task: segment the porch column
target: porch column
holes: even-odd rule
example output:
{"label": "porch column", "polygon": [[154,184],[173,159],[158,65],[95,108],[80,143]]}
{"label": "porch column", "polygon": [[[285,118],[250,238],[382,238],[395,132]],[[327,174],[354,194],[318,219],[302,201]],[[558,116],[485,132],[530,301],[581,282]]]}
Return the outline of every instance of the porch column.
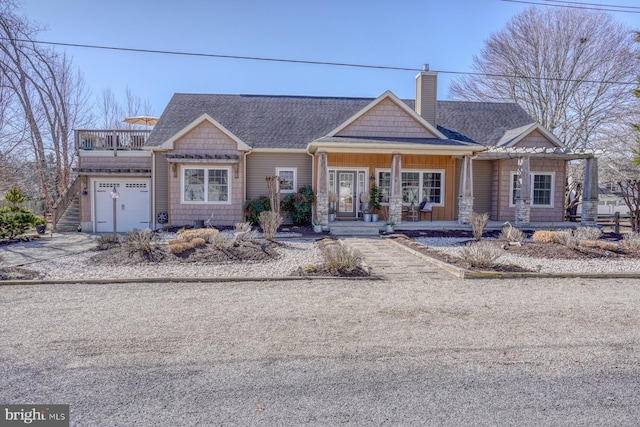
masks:
{"label": "porch column", "polygon": [[515,206],[515,225],[528,225],[530,222],[530,197],[531,193],[530,180],[530,160],[529,156],[525,156],[518,158],[518,163]]}
{"label": "porch column", "polygon": [[598,196],[598,180],[597,159],[593,157],[586,159],[585,165],[582,201],[581,225],[586,226],[597,226]]}
{"label": "porch column", "polygon": [[464,156],[463,158],[461,176],[459,193],[458,214],[458,222],[461,224],[469,224],[471,220],[471,215],[473,211],[473,203],[474,199],[473,194],[473,177],[472,160],[471,156]]}
{"label": "porch column", "polygon": [[396,224],[400,224],[402,221],[402,167],[401,154],[396,152],[392,153],[391,172],[391,183],[389,202],[389,220]]}
{"label": "porch column", "polygon": [[316,219],[320,220],[324,224],[328,224],[329,203],[328,200],[328,170],[327,153],[323,151],[318,153],[318,182],[316,198]]}

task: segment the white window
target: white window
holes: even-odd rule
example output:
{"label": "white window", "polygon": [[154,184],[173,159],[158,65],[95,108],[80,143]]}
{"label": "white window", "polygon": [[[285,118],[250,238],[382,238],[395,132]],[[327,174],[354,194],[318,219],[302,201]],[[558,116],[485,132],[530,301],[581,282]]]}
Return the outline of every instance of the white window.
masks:
{"label": "white window", "polygon": [[[417,204],[424,202],[440,206],[444,206],[444,171],[419,170],[413,171],[403,171],[401,175],[401,181],[403,203],[408,204],[412,203]],[[382,203],[389,203],[391,181],[391,172],[387,170],[378,170],[376,176]]]}
{"label": "white window", "polygon": [[[555,174],[552,172],[530,172],[530,184],[531,192],[529,196],[531,201],[531,206],[544,207],[553,207],[554,203],[554,188]],[[511,197],[510,206],[515,206],[516,196],[516,192],[518,176],[517,172],[511,172],[512,180],[511,178],[510,191]]]}
{"label": "white window", "polygon": [[281,193],[292,193],[296,192],[297,186],[297,168],[276,168],[276,174],[280,179],[280,189]]}
{"label": "white window", "polygon": [[231,191],[229,179],[230,173],[230,168],[201,168],[183,167],[182,201],[188,203],[218,203],[229,204]]}

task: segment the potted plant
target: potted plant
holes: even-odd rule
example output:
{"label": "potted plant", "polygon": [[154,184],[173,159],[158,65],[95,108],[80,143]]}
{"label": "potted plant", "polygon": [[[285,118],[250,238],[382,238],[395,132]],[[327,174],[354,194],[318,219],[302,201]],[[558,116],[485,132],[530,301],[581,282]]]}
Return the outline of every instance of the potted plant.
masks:
{"label": "potted plant", "polygon": [[360,196],[361,210],[362,208],[364,222],[371,222],[371,214],[370,197],[369,193],[361,193]]}
{"label": "potted plant", "polygon": [[336,212],[337,194],[334,192],[330,192],[328,196],[329,208],[328,212],[329,214],[329,219],[328,217],[329,222],[334,222],[336,218]]}
{"label": "potted plant", "polygon": [[394,231],[394,227],[395,223],[391,221],[387,221],[385,224],[385,232],[390,233],[391,233]]}
{"label": "potted plant", "polygon": [[322,232],[322,224],[321,220],[318,219],[313,222],[313,230],[315,233],[319,233]]}
{"label": "potted plant", "polygon": [[42,235],[45,234],[46,230],[46,221],[44,217],[38,216],[34,221],[34,225],[38,234]]}
{"label": "potted plant", "polygon": [[372,215],[372,222],[379,222],[379,214],[381,207],[379,200],[379,189],[377,185],[373,183],[370,188],[369,192],[370,200],[370,204]]}

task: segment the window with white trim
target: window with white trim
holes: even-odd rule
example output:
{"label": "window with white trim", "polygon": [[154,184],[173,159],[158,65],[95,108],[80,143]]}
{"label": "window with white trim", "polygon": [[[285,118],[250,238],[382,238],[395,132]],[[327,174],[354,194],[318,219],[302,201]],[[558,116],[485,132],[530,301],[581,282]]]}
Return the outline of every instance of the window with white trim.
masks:
{"label": "window with white trim", "polygon": [[182,187],[182,201],[188,203],[229,203],[230,199],[230,181],[229,183],[230,172],[230,168],[200,168],[184,167],[182,175],[183,180]]}
{"label": "window with white trim", "polygon": [[276,168],[276,174],[280,179],[280,193],[292,193],[296,192],[297,186],[297,168]]}
{"label": "window with white trim", "polygon": [[[413,203],[418,204],[424,201],[435,205],[444,206],[444,171],[422,170],[413,170],[411,171],[403,171],[401,175],[402,183],[402,193],[403,203],[408,204]],[[378,170],[376,178],[381,196],[381,203],[389,203],[391,181],[391,172],[387,170]]]}
{"label": "window with white trim", "polygon": [[[544,207],[553,207],[554,195],[554,190],[555,172],[530,172],[530,184],[531,192],[530,194],[531,206]],[[517,172],[511,172],[511,177],[512,175],[510,192],[511,196],[510,206],[515,206],[516,198],[516,192],[518,177]]]}

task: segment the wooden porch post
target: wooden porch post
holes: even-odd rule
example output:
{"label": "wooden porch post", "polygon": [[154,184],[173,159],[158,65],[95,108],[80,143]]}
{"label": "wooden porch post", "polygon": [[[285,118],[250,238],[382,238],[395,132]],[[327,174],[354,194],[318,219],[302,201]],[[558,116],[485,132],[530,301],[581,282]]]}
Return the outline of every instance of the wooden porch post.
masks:
{"label": "wooden porch post", "polygon": [[531,193],[530,178],[530,160],[529,156],[523,156],[518,159],[518,164],[515,207],[515,225],[528,225],[530,222],[530,197]]}
{"label": "wooden porch post", "polygon": [[458,215],[458,222],[461,224],[466,224],[470,223],[473,210],[473,203],[474,199],[473,190],[473,173],[472,160],[471,156],[464,156],[463,159],[459,192]]}
{"label": "wooden porch post", "polygon": [[581,224],[584,226],[597,226],[598,194],[598,176],[597,161],[596,157],[586,158],[584,181],[582,199],[582,203]]}
{"label": "wooden porch post", "polygon": [[394,152],[392,153],[391,170],[391,185],[389,203],[389,217],[390,221],[396,224],[400,224],[402,221],[402,161],[400,153]]}
{"label": "wooden porch post", "polygon": [[320,220],[324,224],[328,224],[329,220],[328,215],[329,214],[328,187],[328,166],[327,153],[323,151],[318,153],[318,182],[316,198],[316,219]]}

